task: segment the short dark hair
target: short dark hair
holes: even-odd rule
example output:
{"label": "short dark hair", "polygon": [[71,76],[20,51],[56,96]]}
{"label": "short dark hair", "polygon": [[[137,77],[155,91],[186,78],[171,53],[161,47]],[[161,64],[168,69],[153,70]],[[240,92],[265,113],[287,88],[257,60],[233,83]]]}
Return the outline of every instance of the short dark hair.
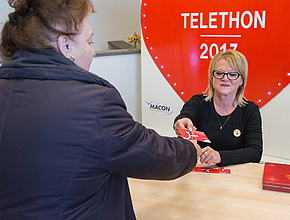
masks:
{"label": "short dark hair", "polygon": [[91,0],[7,0],[10,6],[16,10],[9,14],[9,19],[5,24],[1,32],[0,55],[3,60],[10,60],[11,58],[18,49],[30,50],[53,49],[57,49],[52,46],[52,42],[56,42],[58,36],[63,35],[71,37],[78,34],[82,23],[89,13],[95,11]]}

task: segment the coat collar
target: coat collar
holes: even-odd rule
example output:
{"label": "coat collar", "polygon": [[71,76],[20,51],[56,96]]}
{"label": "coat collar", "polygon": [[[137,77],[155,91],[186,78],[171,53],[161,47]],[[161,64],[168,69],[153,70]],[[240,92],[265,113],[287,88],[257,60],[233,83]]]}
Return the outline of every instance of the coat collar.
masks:
{"label": "coat collar", "polygon": [[84,70],[76,65],[71,61],[65,57],[54,50],[44,50],[34,51],[18,50],[14,55],[11,60],[3,63],[0,70],[0,79],[30,79],[49,80],[70,81],[68,80],[82,81],[87,83],[98,84],[107,87],[113,87],[109,82],[94,74]]}

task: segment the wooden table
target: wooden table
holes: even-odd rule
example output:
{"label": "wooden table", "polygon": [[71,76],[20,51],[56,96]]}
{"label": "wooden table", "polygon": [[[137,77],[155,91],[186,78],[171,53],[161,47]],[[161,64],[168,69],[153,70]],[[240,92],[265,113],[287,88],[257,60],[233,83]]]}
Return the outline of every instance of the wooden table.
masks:
{"label": "wooden table", "polygon": [[185,176],[173,181],[157,181],[149,180],[129,179],[129,183],[136,216],[138,220],[169,220],[173,219],[184,220],[244,220],[248,219],[253,220],[286,220],[290,220],[290,193],[276,192],[262,189],[262,180],[264,164],[250,163],[226,167],[231,168],[232,174],[226,174],[200,173],[193,172]]}

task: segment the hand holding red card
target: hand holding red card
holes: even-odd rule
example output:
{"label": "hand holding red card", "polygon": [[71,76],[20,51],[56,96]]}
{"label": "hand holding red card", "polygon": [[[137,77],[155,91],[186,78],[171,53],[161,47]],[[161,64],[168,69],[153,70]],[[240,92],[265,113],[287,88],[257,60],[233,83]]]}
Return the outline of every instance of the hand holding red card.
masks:
{"label": "hand holding red card", "polygon": [[209,139],[207,137],[204,132],[198,131],[190,131],[189,129],[185,129],[177,128],[179,132],[184,139],[191,140],[195,140],[204,142],[209,143],[211,143]]}

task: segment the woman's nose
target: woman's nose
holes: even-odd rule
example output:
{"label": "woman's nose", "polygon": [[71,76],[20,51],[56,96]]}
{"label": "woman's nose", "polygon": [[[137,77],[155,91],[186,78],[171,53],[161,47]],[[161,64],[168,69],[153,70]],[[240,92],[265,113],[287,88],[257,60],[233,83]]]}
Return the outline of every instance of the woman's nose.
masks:
{"label": "woman's nose", "polygon": [[222,76],[221,80],[228,80],[227,73],[224,73],[223,78]]}

